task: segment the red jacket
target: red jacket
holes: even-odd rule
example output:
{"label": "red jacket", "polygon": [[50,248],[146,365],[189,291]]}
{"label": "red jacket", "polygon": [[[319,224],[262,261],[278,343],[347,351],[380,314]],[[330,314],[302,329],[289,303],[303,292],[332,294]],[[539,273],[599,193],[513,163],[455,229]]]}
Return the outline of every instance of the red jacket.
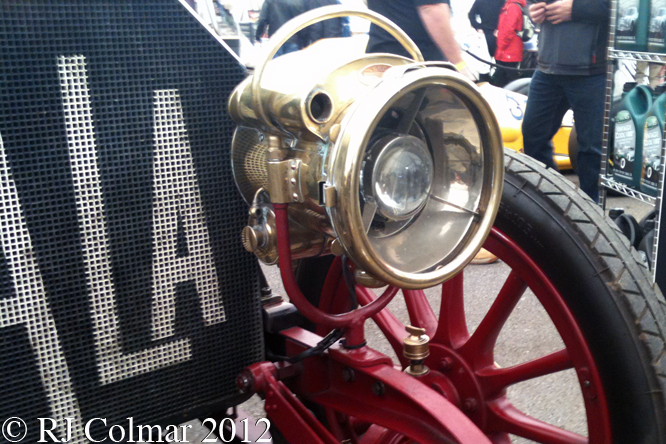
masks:
{"label": "red jacket", "polygon": [[496,60],[504,62],[518,62],[522,61],[523,51],[523,43],[521,38],[516,33],[516,31],[521,31],[523,26],[522,11],[520,6],[526,7],[526,0],[507,0],[500,12],[498,25],[497,48],[495,55]]}

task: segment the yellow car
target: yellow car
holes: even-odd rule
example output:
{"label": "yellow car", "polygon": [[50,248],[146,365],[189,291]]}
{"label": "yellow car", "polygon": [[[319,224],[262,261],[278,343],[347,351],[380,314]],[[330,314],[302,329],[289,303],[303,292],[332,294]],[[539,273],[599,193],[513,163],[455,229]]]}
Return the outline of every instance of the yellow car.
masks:
{"label": "yellow car", "polygon": [[[527,99],[526,95],[506,89],[493,86],[488,83],[478,84],[483,95],[490,104],[494,111],[502,132],[504,146],[516,151],[523,152],[523,143],[521,127]],[[570,141],[573,125],[573,114],[570,109],[565,115],[561,126],[552,140],[554,148],[554,161],[560,170],[565,170],[573,168],[569,153]],[[575,148],[575,131],[572,140],[572,144]]]}

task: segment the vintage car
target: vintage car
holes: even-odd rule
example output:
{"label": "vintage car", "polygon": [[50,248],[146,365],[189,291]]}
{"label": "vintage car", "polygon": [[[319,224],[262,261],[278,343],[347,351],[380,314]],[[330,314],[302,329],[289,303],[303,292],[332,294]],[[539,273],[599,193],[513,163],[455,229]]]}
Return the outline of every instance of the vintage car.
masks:
{"label": "vintage car", "polygon": [[645,178],[649,180],[656,181],[658,180],[656,173],[660,172],[661,166],[661,154],[654,154],[649,157],[644,165],[645,173]]}
{"label": "vintage car", "polygon": [[624,149],[620,149],[616,150],[614,154],[615,164],[619,166],[620,169],[625,169],[627,162],[633,162],[635,158],[635,148],[630,148]]}

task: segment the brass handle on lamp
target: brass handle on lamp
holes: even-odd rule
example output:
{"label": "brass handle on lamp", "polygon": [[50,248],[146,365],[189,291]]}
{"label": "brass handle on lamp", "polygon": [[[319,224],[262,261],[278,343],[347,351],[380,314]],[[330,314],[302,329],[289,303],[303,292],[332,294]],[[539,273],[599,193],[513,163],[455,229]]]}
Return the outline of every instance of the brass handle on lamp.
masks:
{"label": "brass handle on lamp", "polygon": [[364,18],[385,30],[399,42],[417,62],[424,62],[423,56],[417,46],[405,32],[392,22],[380,15],[370,10],[354,9],[339,5],[334,5],[317,8],[302,14],[292,19],[279,28],[269,41],[264,57],[255,68],[253,76],[251,90],[253,107],[259,119],[268,126],[274,126],[269,120],[265,111],[260,97],[262,77],[267,64],[271,60],[286,41],[298,32],[311,25],[329,19],[341,17],[352,16]]}

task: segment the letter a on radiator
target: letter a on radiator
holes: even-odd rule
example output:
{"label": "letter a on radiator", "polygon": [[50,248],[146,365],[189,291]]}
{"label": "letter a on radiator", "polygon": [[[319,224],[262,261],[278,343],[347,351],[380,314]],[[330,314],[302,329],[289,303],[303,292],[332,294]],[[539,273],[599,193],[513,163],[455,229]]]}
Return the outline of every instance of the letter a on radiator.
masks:
{"label": "letter a on radiator", "polygon": [[[167,339],[174,335],[176,284],[186,281],[195,281],[206,326],[225,321],[209,239],[191,157],[189,146],[179,95],[175,90],[155,91],[154,115],[155,135],[153,238],[153,310],[152,336],[154,340]],[[95,337],[98,373],[102,384],[107,384],[189,360],[191,356],[190,339],[179,339],[157,345],[145,350],[129,353],[122,350],[103,197],[96,150],[96,141],[85,56],[59,57],[58,62],[70,157],[77,207]],[[185,253],[177,253],[179,233],[185,233]]]}

